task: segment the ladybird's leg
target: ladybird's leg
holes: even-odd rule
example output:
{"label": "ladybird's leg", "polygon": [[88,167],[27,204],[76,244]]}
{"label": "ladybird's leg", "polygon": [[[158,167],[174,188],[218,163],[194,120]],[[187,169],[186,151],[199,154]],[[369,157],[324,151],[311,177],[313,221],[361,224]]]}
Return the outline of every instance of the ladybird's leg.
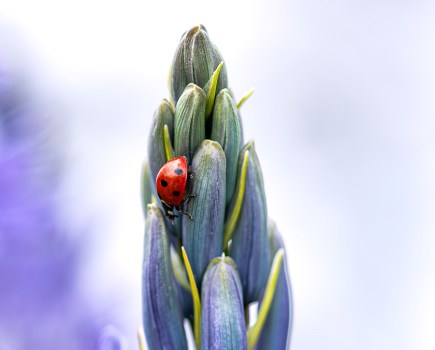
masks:
{"label": "ladybird's leg", "polygon": [[165,212],[165,214],[170,220],[174,220],[175,217],[179,217],[177,215],[176,216],[173,210],[173,207],[169,205],[162,200],[161,201],[162,205]]}
{"label": "ladybird's leg", "polygon": [[189,216],[190,220],[193,220],[192,215],[190,213],[179,210],[179,213],[185,215]]}
{"label": "ladybird's leg", "polygon": [[194,176],[194,172],[193,174],[192,168],[193,167],[189,166],[188,171],[188,175],[191,180]]}
{"label": "ladybird's leg", "polygon": [[192,215],[189,213],[181,210],[180,206],[176,206],[175,209],[181,214],[189,216],[190,219],[193,220]]}
{"label": "ladybird's leg", "polygon": [[[189,167],[188,174],[188,179],[187,183],[186,192],[190,192],[191,185],[191,181],[190,180],[194,177],[194,173],[191,171],[191,167]],[[192,197],[196,197],[196,194],[190,194],[185,197],[187,198],[184,198],[181,204],[181,205],[185,203]]]}
{"label": "ladybird's leg", "polygon": [[187,203],[190,198],[196,197],[196,194],[190,194],[185,197],[187,198],[184,198],[181,204],[182,205],[186,203]]}

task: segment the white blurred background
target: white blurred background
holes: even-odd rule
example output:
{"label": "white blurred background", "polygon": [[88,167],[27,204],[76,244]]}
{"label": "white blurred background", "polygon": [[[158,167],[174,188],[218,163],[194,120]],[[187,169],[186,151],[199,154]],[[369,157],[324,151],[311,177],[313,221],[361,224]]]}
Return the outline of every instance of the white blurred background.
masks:
{"label": "white blurred background", "polygon": [[245,140],[254,139],[264,174],[269,214],[277,223],[285,239],[293,288],[295,309],[292,348],[298,350],[329,349],[435,349],[435,1],[388,1],[346,0],[318,1],[161,1],[33,1],[3,0],[0,4],[0,32],[4,46],[16,55],[8,63],[19,71],[23,67],[30,69],[45,100],[57,106],[56,132],[64,157],[65,180],[62,189],[65,217],[92,228],[79,277],[80,287],[91,302],[116,295],[108,312],[116,321],[132,349],[136,349],[135,331],[141,321],[140,286],[143,222],[139,192],[139,177],[152,116],[161,98],[168,97],[167,77],[174,51],[183,32],[198,23],[205,25],[213,42],[219,47],[227,66],[230,85],[238,98],[254,85],[255,93],[242,108]]}

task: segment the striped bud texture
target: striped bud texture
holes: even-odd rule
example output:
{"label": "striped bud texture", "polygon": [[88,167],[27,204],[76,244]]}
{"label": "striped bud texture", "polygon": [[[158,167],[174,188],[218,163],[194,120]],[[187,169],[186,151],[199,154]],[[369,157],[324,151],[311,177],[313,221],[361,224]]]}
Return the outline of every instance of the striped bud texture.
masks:
{"label": "striped bud texture", "polygon": [[201,299],[203,304],[202,309],[201,338],[201,344],[203,349],[209,349],[218,350],[222,349],[231,350],[242,350],[247,349],[247,344],[244,314],[244,308],[242,288],[236,265],[232,259],[228,257],[221,257],[213,259],[205,274],[203,283]]}
{"label": "striped bud texture", "polygon": [[267,212],[263,181],[260,165],[256,154],[253,142],[249,142],[242,150],[239,162],[239,169],[241,168],[245,151],[249,151],[250,156],[248,165],[244,195],[240,215],[233,236],[230,252],[231,257],[235,260],[240,272],[244,293],[245,303],[249,303],[258,300],[262,292],[267,281],[271,260],[268,238],[267,227]]}
{"label": "striped bud texture", "polygon": [[[211,42],[207,31],[203,25],[199,25],[184,33],[175,54],[172,67],[171,82],[171,92],[173,100],[177,103],[186,86],[190,83],[194,83],[203,89],[217,67],[223,59],[219,51],[213,43]],[[220,74],[217,91],[227,87],[228,83],[227,75],[225,65]]]}
{"label": "striped bud texture", "polygon": [[173,278],[173,273],[169,249],[169,239],[162,211],[156,206],[152,204],[148,206],[148,215],[145,227],[145,233],[143,267],[142,284],[143,282],[143,324],[148,346],[152,349],[187,349],[187,343],[183,325],[183,318],[180,304],[178,302],[175,284]]}
{"label": "striped bud texture", "polygon": [[[286,349],[289,345],[292,319],[293,315],[292,298],[291,288],[287,264],[284,262],[281,267],[279,275],[276,289],[273,301],[262,332],[256,348],[257,350],[268,349]],[[271,256],[274,256],[279,249],[284,247],[281,236],[277,230],[276,226],[273,222],[269,222],[269,239]]]}
{"label": "striped bud texture", "polygon": [[182,219],[183,244],[189,257],[196,280],[199,285],[202,276],[210,261],[215,257],[220,256],[222,252],[223,232],[225,208],[225,172],[226,166],[225,155],[219,143],[205,139],[194,156],[191,169],[193,173],[193,177],[191,181],[191,193],[202,194],[186,203],[185,209],[193,216],[193,220],[184,215]]}
{"label": "striped bud texture", "polygon": [[[240,107],[252,92],[246,95],[237,103],[228,85],[226,65],[204,26],[200,24],[184,33],[176,50],[170,73],[170,100],[163,99],[154,115],[148,140],[147,156],[142,174],[142,200],[146,220],[142,283],[143,319],[144,334],[149,349],[204,349],[287,349],[290,343],[292,304],[288,265],[271,265],[275,255],[285,259],[282,241],[275,226],[269,226],[264,183],[260,163],[252,141],[243,146],[244,140]],[[257,302],[259,308],[258,319],[249,319],[248,305]],[[171,158],[186,156],[184,169],[172,166]],[[191,325],[195,344],[188,344],[184,328],[187,323]],[[165,202],[165,193],[180,199],[181,204],[172,206]],[[163,165],[167,172],[159,177],[159,192],[156,186],[156,177]]]}

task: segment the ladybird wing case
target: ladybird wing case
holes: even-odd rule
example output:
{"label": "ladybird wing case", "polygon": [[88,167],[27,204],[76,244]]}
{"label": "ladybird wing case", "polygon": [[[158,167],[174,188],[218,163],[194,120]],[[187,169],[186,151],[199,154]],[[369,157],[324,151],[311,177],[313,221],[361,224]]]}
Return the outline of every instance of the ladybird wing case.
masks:
{"label": "ladybird wing case", "polygon": [[187,166],[187,161],[185,157],[181,156],[173,159],[164,164],[157,175],[156,182],[157,193],[162,201],[171,206],[177,206],[182,203],[184,194],[186,187],[188,171]]}

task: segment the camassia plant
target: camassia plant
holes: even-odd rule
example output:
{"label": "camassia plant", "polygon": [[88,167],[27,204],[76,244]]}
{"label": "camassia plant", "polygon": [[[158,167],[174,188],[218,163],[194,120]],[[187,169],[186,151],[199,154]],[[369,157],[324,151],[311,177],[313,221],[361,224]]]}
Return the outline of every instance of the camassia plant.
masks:
{"label": "camassia plant", "polygon": [[[148,141],[148,155],[142,173],[142,199],[146,219],[142,278],[143,332],[139,339],[144,350],[146,341],[149,349],[186,349],[194,347],[205,350],[210,349],[285,349],[289,347],[292,318],[291,291],[283,244],[275,225],[268,217],[262,172],[253,141],[244,142],[240,108],[252,92],[248,93],[237,103],[228,85],[227,70],[222,56],[210,39],[205,27],[201,25],[184,32],[174,57],[169,80],[171,98],[162,100],[155,113]],[[186,335],[191,327],[194,341],[189,345]]]}

